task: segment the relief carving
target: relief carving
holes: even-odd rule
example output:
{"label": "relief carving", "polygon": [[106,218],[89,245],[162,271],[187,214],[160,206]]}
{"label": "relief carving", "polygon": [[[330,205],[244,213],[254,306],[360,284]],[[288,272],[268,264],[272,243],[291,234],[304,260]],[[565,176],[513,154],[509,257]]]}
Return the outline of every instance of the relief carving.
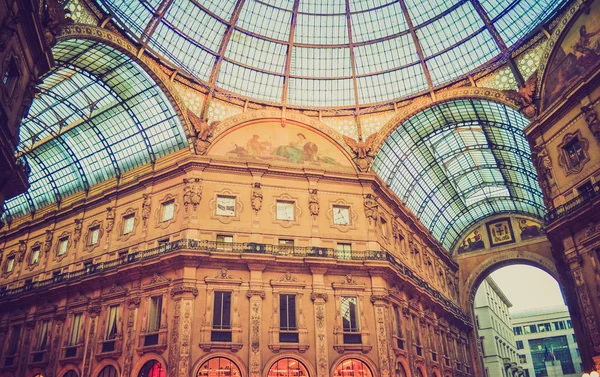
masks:
{"label": "relief carving", "polygon": [[544,145],[538,144],[532,148],[532,158],[534,166],[538,173],[538,179],[543,195],[544,203],[548,209],[553,209],[553,204],[552,200],[553,190],[556,185],[552,168],[552,163],[547,150]]}
{"label": "relief carving", "polygon": [[315,217],[319,215],[320,208],[318,198],[318,190],[316,189],[310,189],[309,192],[309,211],[311,215]]}
{"label": "relief carving", "polygon": [[15,34],[17,29],[16,24],[21,22],[21,20],[19,16],[13,14],[13,12],[9,12],[4,19],[0,28],[0,49],[4,50],[10,40]]}
{"label": "relief carving", "polygon": [[523,85],[519,85],[518,91],[512,90],[503,90],[502,92],[508,97],[520,105],[520,111],[527,117],[531,119],[537,115],[538,109],[535,103],[535,99],[538,76],[537,70],[532,73],[532,74],[525,82]]}
{"label": "relief carving", "polygon": [[379,217],[379,206],[377,202],[377,196],[370,194],[366,194],[364,197],[364,201],[365,215],[368,220],[369,218],[369,223],[372,224],[377,222]]}
{"label": "relief carving", "polygon": [[259,212],[262,208],[263,196],[262,192],[261,185],[259,182],[255,182],[253,186],[252,193],[252,208],[255,212]]}
{"label": "relief carving", "polygon": [[576,132],[565,135],[562,142],[558,147],[559,153],[558,163],[565,171],[566,175],[575,174],[581,172],[585,164],[590,161],[590,157],[588,153],[589,143],[581,134],[581,130],[577,130]]}
{"label": "relief carving", "polygon": [[127,336],[124,359],[123,370],[123,376],[129,376],[131,371],[131,367],[133,359],[133,354],[135,335],[135,329],[134,329],[136,309],[139,305],[141,301],[140,297],[133,297],[128,300],[128,311],[127,328],[125,332]]}
{"label": "relief carving", "polygon": [[187,116],[196,134],[195,148],[197,154],[202,155],[206,154],[207,150],[210,145],[210,140],[214,133],[214,131],[219,122],[214,122],[210,124],[206,121],[196,115],[190,110],[188,108],[187,112]]}
{"label": "relief carving", "polygon": [[115,207],[107,207],[106,210],[106,217],[107,223],[106,228],[106,232],[109,233],[111,232],[114,226],[115,218]]}
{"label": "relief carving", "polygon": [[202,193],[201,180],[198,178],[194,178],[192,179],[183,179],[184,185],[184,192],[183,197],[185,212],[188,212],[188,207],[191,205],[194,211],[196,211],[202,197]]}
{"label": "relief carving", "polygon": [[377,133],[375,133],[367,137],[366,141],[363,141],[362,136],[360,136],[358,142],[352,138],[345,136],[342,137],[346,143],[352,150],[355,153],[357,165],[361,171],[366,172],[369,168],[376,154],[373,147],[375,139],[376,139]]}
{"label": "relief carving", "polygon": [[250,349],[251,353],[250,358],[250,377],[260,377],[261,361],[260,345],[261,329],[262,298],[259,299],[251,299],[250,330],[251,328],[250,343]]}
{"label": "relief carving", "polygon": [[75,219],[74,222],[75,224],[73,237],[74,243],[76,246],[77,244],[81,238],[82,231],[83,225],[83,219]]}
{"label": "relief carving", "polygon": [[596,112],[593,105],[588,105],[586,106],[584,105],[580,107],[584,115],[586,124],[592,133],[597,142],[600,143],[600,121]]}
{"label": "relief carving", "polygon": [[43,250],[46,253],[48,253],[51,249],[53,237],[53,232],[50,230],[46,230],[45,233],[46,233]]}
{"label": "relief carving", "polygon": [[[181,306],[181,300],[175,300],[175,305],[172,326],[169,350],[169,365],[174,366],[178,364],[179,346],[179,326]],[[173,367],[174,368],[169,368],[169,377],[177,377],[177,369]]]}
{"label": "relief carving", "polygon": [[[327,333],[326,322],[325,301],[321,301],[315,302],[314,309],[314,313],[316,328],[315,338],[317,354],[317,377],[328,377],[328,370]],[[314,293],[314,295],[326,295],[323,297],[327,297],[327,295],[323,293]]]}
{"label": "relief carving", "polygon": [[151,204],[150,195],[148,194],[142,194],[143,198],[141,216],[142,214],[143,227],[146,228],[147,226],[148,220],[150,216],[151,212]]}
{"label": "relief carving", "polygon": [[17,254],[17,260],[18,262],[22,262],[24,259],[26,254],[27,248],[27,241],[23,240],[20,240]]}
{"label": "relief carving", "polygon": [[182,300],[184,305],[182,322],[181,337],[181,343],[179,351],[179,377],[188,377],[189,375],[190,343],[192,323],[192,300]]}
{"label": "relief carving", "polygon": [[380,372],[382,377],[389,377],[390,373],[387,343],[386,324],[384,310],[384,306],[377,306],[376,309],[377,335],[378,351]]}

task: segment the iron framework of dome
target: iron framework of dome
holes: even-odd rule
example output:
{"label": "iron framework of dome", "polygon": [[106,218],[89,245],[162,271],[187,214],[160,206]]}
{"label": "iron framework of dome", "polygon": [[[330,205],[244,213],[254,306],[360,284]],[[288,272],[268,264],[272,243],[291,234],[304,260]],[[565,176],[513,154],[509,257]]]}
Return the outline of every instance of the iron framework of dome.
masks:
{"label": "iron framework of dome", "polygon": [[31,170],[29,176],[30,188],[24,193],[5,202],[3,220],[35,212],[40,208],[52,203],[60,203],[63,198],[81,191],[88,191],[89,187],[147,163],[153,163],[158,158],[187,146],[185,132],[178,116],[170,101],[147,73],[129,57],[107,45],[89,40],[71,39],[59,43],[52,49],[56,67],[44,77],[43,83],[39,87],[41,92],[33,102],[28,115],[21,123],[17,155],[26,160]]}
{"label": "iron framework of dome", "polygon": [[530,149],[523,130],[530,122],[520,113],[504,105],[488,101],[474,100],[456,100],[431,107],[413,116],[397,128],[388,138],[374,160],[373,169],[406,204],[432,233],[448,250],[452,250],[459,239],[471,226],[489,216],[508,212],[524,214],[542,219],[545,212],[542,194],[530,156]]}
{"label": "iron framework of dome", "polygon": [[505,56],[538,25],[554,14],[567,1],[556,0],[267,0],[95,0],[138,43],[146,49],[179,67],[182,71],[206,84],[209,89],[222,89],[247,98],[301,107],[353,107],[390,101],[428,91],[462,77],[495,58]]}

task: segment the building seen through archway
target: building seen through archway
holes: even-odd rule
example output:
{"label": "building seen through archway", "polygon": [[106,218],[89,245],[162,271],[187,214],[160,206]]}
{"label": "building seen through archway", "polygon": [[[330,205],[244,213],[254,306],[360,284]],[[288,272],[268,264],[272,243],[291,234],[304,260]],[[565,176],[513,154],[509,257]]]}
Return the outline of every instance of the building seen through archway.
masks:
{"label": "building seen through archway", "polygon": [[[600,2],[535,0],[495,1],[337,0],[193,0],[8,0],[0,5],[0,221],[0,377],[182,377],[186,376],[229,377],[403,377],[528,376],[575,375],[600,369],[600,227],[598,218],[600,167],[599,75],[600,55]],[[494,275],[510,264],[540,268],[559,284],[568,307],[510,312],[517,301]],[[566,358],[565,346],[579,351]]]}

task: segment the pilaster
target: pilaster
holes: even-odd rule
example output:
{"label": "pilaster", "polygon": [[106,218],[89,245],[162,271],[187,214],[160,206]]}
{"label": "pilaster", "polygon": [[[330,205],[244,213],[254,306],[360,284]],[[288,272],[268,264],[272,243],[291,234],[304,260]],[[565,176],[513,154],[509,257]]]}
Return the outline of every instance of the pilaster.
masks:
{"label": "pilaster", "polygon": [[175,308],[173,316],[172,331],[170,342],[169,361],[169,377],[188,377],[190,373],[191,338],[193,311],[195,297],[198,295],[198,290],[192,282],[180,281],[172,287],[170,294],[173,299],[175,304]]}

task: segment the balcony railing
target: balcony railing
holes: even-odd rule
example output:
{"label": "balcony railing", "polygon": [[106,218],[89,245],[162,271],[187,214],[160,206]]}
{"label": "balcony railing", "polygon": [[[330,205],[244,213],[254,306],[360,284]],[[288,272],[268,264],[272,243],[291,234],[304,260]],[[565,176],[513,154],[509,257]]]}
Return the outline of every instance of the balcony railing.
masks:
{"label": "balcony railing", "polygon": [[[182,239],[166,243],[151,249],[125,254],[117,252],[117,259],[104,262],[86,264],[80,269],[66,273],[57,270],[38,275],[38,279],[32,278],[27,279],[37,280],[18,287],[0,289],[0,299],[46,288],[62,283],[73,282],[135,263],[155,258],[182,250],[194,250],[221,253],[236,253],[268,254],[276,256],[328,258],[344,260],[372,260],[387,261],[397,269],[398,273],[406,277],[452,310],[454,314],[466,322],[470,323],[468,317],[450,300],[444,296],[427,282],[417,275],[397,258],[385,250],[365,251],[352,251],[349,256],[347,252],[338,253],[337,249],[320,247],[295,247],[254,243],[227,243],[227,248],[223,247],[223,242],[203,240]],[[41,279],[45,275],[51,277]]]}
{"label": "balcony railing", "polygon": [[545,218],[546,223],[548,224],[565,216],[579,209],[584,207],[595,199],[600,196],[600,181],[592,186],[594,190],[585,191],[581,194],[567,202],[559,206],[548,212]]}

